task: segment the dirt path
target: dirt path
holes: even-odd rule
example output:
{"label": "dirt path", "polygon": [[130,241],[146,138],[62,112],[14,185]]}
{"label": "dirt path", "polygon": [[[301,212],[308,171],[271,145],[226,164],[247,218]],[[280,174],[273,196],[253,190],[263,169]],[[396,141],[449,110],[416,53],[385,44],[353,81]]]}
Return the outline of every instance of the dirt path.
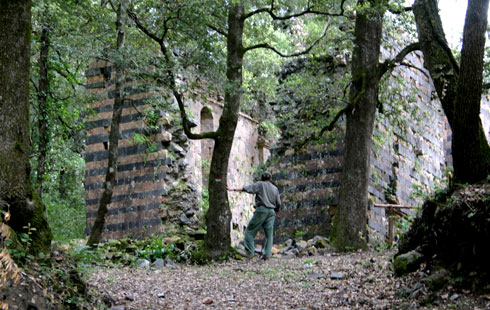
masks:
{"label": "dirt path", "polygon": [[[258,258],[204,266],[179,265],[173,268],[154,269],[130,267],[114,268],[99,267],[92,272],[88,282],[92,290],[103,300],[112,301],[112,309],[263,309],[423,309],[420,302],[428,293],[414,277],[399,279],[392,276],[388,253],[365,252],[342,255],[330,255],[288,259],[280,258],[263,261]],[[470,297],[460,293],[446,291],[437,294],[436,300],[425,309],[475,309],[474,303],[471,308],[462,308]],[[409,300],[402,295],[413,295]]]}

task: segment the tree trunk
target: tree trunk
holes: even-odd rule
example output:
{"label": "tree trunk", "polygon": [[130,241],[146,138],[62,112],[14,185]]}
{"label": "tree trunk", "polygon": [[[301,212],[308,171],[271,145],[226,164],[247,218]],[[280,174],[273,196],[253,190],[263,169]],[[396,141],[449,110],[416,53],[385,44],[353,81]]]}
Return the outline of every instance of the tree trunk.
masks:
{"label": "tree trunk", "polygon": [[[94,223],[88,240],[87,245],[93,246],[97,244],[101,241],[103,229],[105,224],[105,219],[110,203],[111,203],[117,168],[118,154],[119,130],[122,112],[124,97],[124,61],[119,57],[114,61],[115,71],[115,91],[111,127],[109,135],[108,163],[105,181],[102,195],[100,200],[96,218]],[[126,0],[120,0],[117,16],[116,27],[117,35],[116,52],[120,52],[124,44],[125,26]]]}
{"label": "tree trunk", "polygon": [[220,121],[218,132],[218,136],[215,140],[215,144],[212,156],[209,180],[209,194],[210,206],[206,215],[207,233],[205,239],[205,247],[210,258],[217,258],[226,254],[229,250],[231,246],[231,214],[226,187],[227,181],[228,164],[234,136],[238,121],[240,109],[240,103],[242,79],[242,69],[244,52],[242,41],[244,22],[243,16],[244,12],[243,8],[239,3],[231,6],[228,12],[227,57],[227,84],[225,92],[225,96],[224,109]]}
{"label": "tree trunk", "polygon": [[[372,144],[372,135],[374,125],[379,82],[377,70],[380,54],[380,48],[382,28],[382,19],[383,13],[373,5],[378,1],[370,1],[373,7],[369,12],[363,11],[357,13],[355,27],[355,45],[352,63],[352,73],[353,81],[350,91],[351,110],[346,113],[347,117],[343,170],[342,171],[338,208],[334,220],[331,234],[331,238],[336,249],[340,251],[345,251],[357,249],[365,249],[367,245],[367,216],[368,188],[370,173],[370,159]],[[360,5],[365,1],[359,1]]]}
{"label": "tree trunk", "polygon": [[[46,159],[49,141],[50,141],[50,137],[48,127],[48,113],[47,100],[49,92],[48,59],[50,46],[49,35],[49,26],[46,19],[48,12],[45,12],[45,16],[43,20],[40,42],[40,56],[38,61],[39,71],[39,77],[38,92],[37,96],[38,100],[38,109],[39,113],[37,126],[39,138],[38,144],[37,169],[36,183],[38,195],[42,197],[44,179],[44,175],[46,170]],[[46,11],[48,6],[47,5],[45,9]]]}
{"label": "tree trunk", "polygon": [[0,206],[8,205],[11,213],[11,219],[9,223],[16,232],[29,232],[25,227],[31,226],[30,234],[31,242],[30,252],[36,255],[40,252],[49,253],[52,235],[44,214],[44,208],[30,181],[29,172],[29,87],[31,16],[31,1],[27,0],[12,1],[8,0],[0,0],[0,42],[3,47],[0,53],[0,189]]}
{"label": "tree trunk", "polygon": [[488,0],[474,0],[469,1],[463,38],[462,60],[460,70],[447,44],[438,11],[436,0],[416,0],[413,7],[419,38],[424,56],[424,66],[429,70],[439,98],[452,130],[452,144],[454,175],[454,181],[462,183],[472,183],[485,179],[490,172],[490,150],[479,118],[481,97],[482,79],[482,61],[484,44],[485,40],[484,35],[487,22]]}
{"label": "tree trunk", "polygon": [[461,54],[461,59],[459,79],[457,89],[456,104],[454,108],[456,117],[454,122],[452,145],[453,164],[455,173],[454,177],[456,181],[463,183],[475,183],[486,178],[490,172],[490,148],[484,133],[480,117],[480,110],[483,76],[483,63],[485,44],[485,35],[487,27],[487,19],[489,0],[469,0],[468,4],[463,35],[463,44]]}

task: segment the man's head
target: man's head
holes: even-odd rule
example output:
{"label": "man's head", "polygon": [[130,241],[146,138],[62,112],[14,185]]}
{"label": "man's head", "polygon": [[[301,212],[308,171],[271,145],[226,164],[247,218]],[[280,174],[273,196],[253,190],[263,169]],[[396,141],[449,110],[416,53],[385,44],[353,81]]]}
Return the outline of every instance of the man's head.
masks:
{"label": "man's head", "polygon": [[262,175],[261,180],[264,181],[270,181],[272,180],[272,176],[270,172],[264,172]]}

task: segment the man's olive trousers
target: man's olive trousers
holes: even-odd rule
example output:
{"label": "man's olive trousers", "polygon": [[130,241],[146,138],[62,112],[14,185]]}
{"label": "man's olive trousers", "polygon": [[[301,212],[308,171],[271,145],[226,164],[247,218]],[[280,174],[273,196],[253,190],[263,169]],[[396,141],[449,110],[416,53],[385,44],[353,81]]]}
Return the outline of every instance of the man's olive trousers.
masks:
{"label": "man's olive trousers", "polygon": [[266,238],[266,242],[264,248],[264,257],[271,258],[271,251],[273,243],[273,232],[275,217],[275,213],[274,209],[268,208],[263,206],[259,206],[255,211],[252,218],[249,223],[245,232],[245,236],[244,241],[245,249],[247,253],[252,255],[254,254],[255,244],[254,239],[259,229],[263,227],[265,234]]}

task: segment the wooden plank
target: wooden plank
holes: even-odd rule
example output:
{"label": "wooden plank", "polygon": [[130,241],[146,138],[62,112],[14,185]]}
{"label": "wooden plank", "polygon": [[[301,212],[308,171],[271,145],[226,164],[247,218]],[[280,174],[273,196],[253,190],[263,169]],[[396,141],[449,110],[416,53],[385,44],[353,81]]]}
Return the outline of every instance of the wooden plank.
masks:
{"label": "wooden plank", "polygon": [[402,205],[392,204],[374,204],[374,207],[381,208],[391,208],[408,209],[412,209],[416,207],[411,206]]}

